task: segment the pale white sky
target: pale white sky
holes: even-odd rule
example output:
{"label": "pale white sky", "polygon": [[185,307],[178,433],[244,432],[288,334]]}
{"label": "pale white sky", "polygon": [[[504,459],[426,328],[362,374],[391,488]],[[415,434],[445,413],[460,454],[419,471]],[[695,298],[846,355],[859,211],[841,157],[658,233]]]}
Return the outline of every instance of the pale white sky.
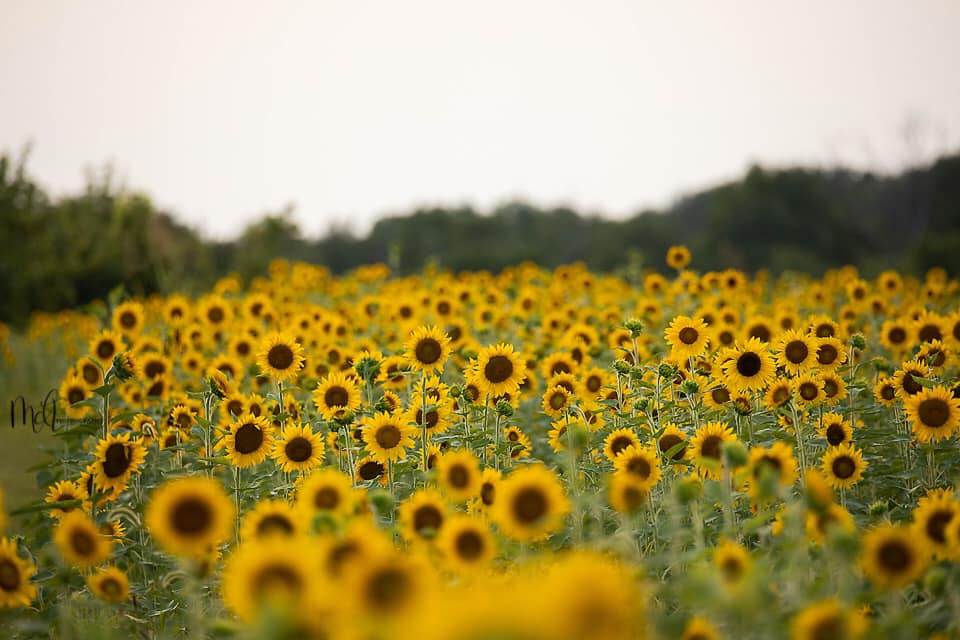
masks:
{"label": "pale white sky", "polygon": [[[739,175],[750,163],[832,165],[837,163],[888,171],[960,144],[960,3],[954,0],[666,2],[587,0],[413,0],[132,2],[128,0],[0,0],[0,150],[16,151],[30,139],[35,145],[29,169],[54,194],[75,191],[83,185],[85,168],[112,162],[120,178],[208,234],[229,237],[261,213],[294,201],[303,229],[320,234],[335,220],[365,232],[376,218],[424,203],[471,203],[484,209],[516,196],[543,205],[567,204],[621,218],[644,206],[664,206],[681,194]],[[905,143],[904,130],[909,121],[920,123],[913,145]]]}

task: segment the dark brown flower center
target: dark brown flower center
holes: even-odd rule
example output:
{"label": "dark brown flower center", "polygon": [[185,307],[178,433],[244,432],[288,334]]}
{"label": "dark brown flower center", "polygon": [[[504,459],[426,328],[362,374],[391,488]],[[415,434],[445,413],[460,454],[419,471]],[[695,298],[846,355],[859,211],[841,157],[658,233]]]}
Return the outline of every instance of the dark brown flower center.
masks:
{"label": "dark brown flower center", "polygon": [[478,532],[471,530],[466,530],[459,533],[456,538],[455,545],[457,553],[460,557],[468,561],[472,561],[481,557],[485,549],[485,542],[482,536]]}
{"label": "dark brown flower center", "polygon": [[108,340],[103,340],[97,345],[96,352],[98,356],[101,360],[108,360],[112,358],[116,352],[116,347],[112,341]]}
{"label": "dark brown flower center", "polygon": [[329,407],[346,407],[349,402],[349,393],[343,386],[332,386],[327,389],[324,395],[324,402]]}
{"label": "dark brown flower center", "polygon": [[895,390],[893,386],[889,385],[884,385],[881,390],[880,394],[883,399],[889,401],[893,400],[895,397]]}
{"label": "dark brown flower center", "polygon": [[292,534],[294,531],[294,527],[287,517],[279,514],[272,514],[263,518],[258,524],[256,530],[258,535],[262,535],[275,533]]}
{"label": "dark brown flower center", "polygon": [[436,363],[440,358],[442,354],[442,346],[436,339],[429,337],[419,340],[415,347],[415,356],[418,362],[428,365]]}
{"label": "dark brown flower center", "polygon": [[224,320],[225,314],[223,309],[215,306],[209,309],[207,313],[207,317],[210,322],[216,324],[217,324]]}
{"label": "dark brown flower center", "polygon": [[301,578],[292,567],[279,564],[263,568],[256,574],[252,581],[252,591],[258,597],[285,595],[289,596],[297,594],[303,589],[303,583]]}
{"label": "dark brown flower center", "polygon": [[113,479],[121,476],[129,469],[131,460],[128,451],[127,446],[118,442],[110,444],[106,449],[102,465],[104,473],[107,477]]}
{"label": "dark brown flower center", "polygon": [[836,457],[832,463],[831,468],[834,476],[842,480],[846,480],[853,476],[856,470],[856,463],[849,457],[846,456]]}
{"label": "dark brown flower center", "polygon": [[513,509],[513,513],[517,520],[524,524],[534,524],[541,520],[547,513],[548,506],[547,499],[542,490],[537,487],[523,487],[515,496],[512,503]]}
{"label": "dark brown flower center", "polygon": [[745,377],[751,377],[757,375],[760,371],[762,367],[762,361],[759,355],[753,352],[746,352],[737,358],[736,367],[738,372]]}
{"label": "dark brown flower center", "polygon": [[880,565],[886,570],[892,573],[898,573],[903,572],[909,568],[913,562],[913,555],[910,549],[899,541],[895,540],[891,540],[886,542],[880,546],[877,556]]}
{"label": "dark brown flower center", "polygon": [[375,439],[378,445],[384,449],[393,449],[398,445],[401,439],[401,431],[397,426],[390,424],[381,426],[376,432]]}
{"label": "dark brown flower center", "polygon": [[946,529],[948,525],[952,520],[955,512],[947,510],[937,510],[928,519],[925,526],[925,530],[929,538],[942,545],[946,543]]}
{"label": "dark brown flower center", "polygon": [[411,596],[411,581],[406,572],[398,568],[386,567],[374,572],[368,579],[365,591],[366,601],[371,608],[384,612],[391,612],[400,609]]}
{"label": "dark brown flower center", "polygon": [[804,382],[799,386],[798,391],[799,395],[806,401],[813,401],[819,394],[819,386],[812,382]]}
{"label": "dark brown flower center", "polygon": [[270,348],[267,354],[267,361],[270,366],[278,370],[285,371],[293,365],[294,361],[294,353],[290,346],[283,344],[276,344]]}
{"label": "dark brown flower center", "polygon": [[126,311],[121,314],[119,319],[120,323],[124,328],[129,329],[135,326],[137,321],[136,315],[130,311]]}
{"label": "dark brown flower center", "polygon": [[[661,452],[666,455],[673,447],[683,442],[683,439],[679,436],[675,434],[666,434],[660,438],[658,443]],[[686,446],[684,446],[671,456],[671,460],[679,460],[683,458],[686,452]]]}
{"label": "dark brown flower center", "polygon": [[720,404],[725,403],[729,401],[731,397],[728,389],[724,387],[719,387],[711,390],[711,397],[715,403]]}
{"label": "dark brown flower center", "polygon": [[716,459],[720,459],[720,446],[722,442],[722,438],[716,435],[709,435],[703,439],[701,446],[701,456]]}
{"label": "dark brown flower center", "polygon": [[486,482],[482,484],[480,492],[481,499],[485,506],[491,506],[494,502],[496,495],[496,486],[492,483]]}
{"label": "dark brown flower center", "polygon": [[510,378],[513,373],[514,367],[512,362],[508,357],[501,355],[494,355],[489,360],[484,368],[484,375],[488,381],[495,384],[501,383]]}
{"label": "dark brown flower center", "polygon": [[188,497],[182,499],[174,505],[171,515],[172,527],[178,534],[191,537],[203,535],[213,524],[213,513],[210,505],[199,497]]}
{"label": "dark brown flower center", "polygon": [[898,345],[904,342],[907,338],[907,333],[903,328],[899,327],[894,327],[890,329],[887,335],[889,341],[894,345]]}
{"label": "dark brown flower center", "polygon": [[436,531],[440,529],[444,519],[442,512],[433,505],[428,504],[418,507],[414,514],[413,523],[414,529],[419,533],[423,533],[429,530]]}
{"label": "dark brown flower center", "polygon": [[285,454],[288,459],[294,462],[303,462],[307,460],[312,456],[313,450],[313,446],[309,440],[301,436],[297,436],[289,440],[284,447]]}
{"label": "dark brown flower center", "polygon": [[678,332],[678,337],[681,342],[687,345],[692,345],[699,339],[699,332],[695,329],[691,327],[684,327]]}
{"label": "dark brown flower center", "polygon": [[612,440],[610,447],[612,453],[614,457],[628,447],[634,444],[633,439],[625,436],[618,436]]}
{"label": "dark brown flower center", "polygon": [[943,336],[939,327],[934,324],[927,324],[922,326],[918,332],[918,336],[921,342],[931,342],[935,340],[942,340]]}
{"label": "dark brown flower center", "polygon": [[314,507],[320,510],[334,510],[339,504],[341,499],[340,494],[337,490],[331,487],[322,487],[314,493],[313,500]]}
{"label": "dark brown flower center", "polygon": [[831,446],[837,446],[843,443],[846,438],[846,434],[841,424],[837,423],[833,423],[828,426],[826,430],[826,439]]}
{"label": "dark brown flower center", "polygon": [[75,403],[79,402],[85,399],[85,394],[83,389],[79,387],[72,387],[68,390],[67,397],[68,401],[71,405]]}
{"label": "dark brown flower center", "polygon": [[16,564],[8,558],[0,559],[0,588],[4,591],[11,592],[16,591],[21,583],[21,578],[19,570]]}
{"label": "dark brown flower center", "polygon": [[784,347],[784,354],[788,361],[796,365],[805,361],[809,354],[809,349],[805,343],[801,341],[791,341]]}
{"label": "dark brown flower center", "polygon": [[455,465],[450,468],[447,475],[448,482],[453,487],[459,489],[463,489],[469,485],[470,477],[470,472],[461,465]]}
{"label": "dark brown flower center", "polygon": [[824,378],[824,392],[827,397],[832,398],[839,393],[839,385],[837,381],[831,378]]}
{"label": "dark brown flower center", "polygon": [[628,463],[626,467],[628,471],[643,480],[645,480],[649,478],[652,471],[652,468],[649,462],[644,458],[638,456],[631,459]]}
{"label": "dark brown flower center", "polygon": [[376,461],[372,460],[368,460],[361,464],[358,470],[358,474],[362,480],[367,481],[372,480],[382,475],[384,469],[383,465]]}
{"label": "dark brown flower center", "polygon": [[918,415],[923,425],[932,428],[938,428],[942,427],[948,422],[950,415],[950,409],[948,404],[943,400],[939,398],[928,398],[920,403],[918,409]]}
{"label": "dark brown flower center", "polygon": [[828,344],[822,344],[817,351],[817,355],[818,363],[825,366],[831,365],[838,357],[839,353],[835,346]]}
{"label": "dark brown flower center", "polygon": [[262,430],[257,426],[251,423],[246,423],[239,428],[235,435],[235,447],[238,453],[243,454],[247,454],[255,452],[260,448],[264,440],[264,435]]}
{"label": "dark brown flower center", "polygon": [[76,528],[72,531],[69,539],[71,548],[78,556],[85,557],[90,555],[96,550],[96,541],[92,534],[85,529]]}

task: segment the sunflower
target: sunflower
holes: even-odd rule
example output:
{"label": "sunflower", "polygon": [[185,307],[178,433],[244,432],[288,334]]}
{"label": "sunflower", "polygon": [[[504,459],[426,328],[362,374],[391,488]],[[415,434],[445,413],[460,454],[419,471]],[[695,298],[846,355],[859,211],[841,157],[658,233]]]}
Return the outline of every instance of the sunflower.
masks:
{"label": "sunflower", "polygon": [[494,520],[505,535],[516,540],[529,542],[544,539],[563,526],[563,520],[571,506],[556,475],[541,465],[529,465],[513,472],[498,483],[496,500],[493,505],[492,514]]}
{"label": "sunflower", "polygon": [[364,456],[355,463],[355,477],[357,482],[368,482],[380,478],[383,482],[383,475],[386,471],[386,465],[371,456]]}
{"label": "sunflower", "polygon": [[262,372],[281,382],[290,379],[295,378],[305,362],[302,345],[289,334],[273,332],[264,336],[259,343],[256,354],[256,361]]}
{"label": "sunflower", "polygon": [[833,413],[824,413],[821,421],[821,425],[818,429],[818,433],[821,437],[825,438],[829,447],[835,447],[845,443],[850,443],[853,439],[853,428],[849,421],[845,419],[841,414]]}
{"label": "sunflower", "polygon": [[607,435],[604,441],[603,452],[610,462],[615,462],[617,456],[629,447],[633,446],[640,447],[640,440],[636,433],[630,428],[621,428],[613,431]]}
{"label": "sunflower", "polygon": [[837,368],[846,362],[847,358],[847,353],[842,342],[838,339],[834,337],[826,337],[818,340],[818,344],[816,353],[817,365],[824,370],[832,370]]}
{"label": "sunflower", "polygon": [[416,428],[408,424],[403,417],[391,415],[386,413],[376,413],[370,421],[362,430],[362,437],[369,453],[376,460],[384,464],[391,460],[403,460],[406,456],[406,449],[414,446],[414,437],[416,433]]}
{"label": "sunflower", "polygon": [[548,380],[562,374],[571,375],[576,374],[579,368],[579,364],[569,352],[560,351],[551,354],[545,357],[540,364],[540,371],[543,378]]}
{"label": "sunflower", "polygon": [[438,483],[450,499],[455,502],[462,502],[476,497],[480,489],[480,472],[477,458],[468,450],[462,449],[444,454],[436,464]]}
{"label": "sunflower", "polygon": [[59,388],[59,399],[66,407],[65,411],[68,418],[82,418],[90,412],[90,407],[86,406],[73,406],[92,397],[92,392],[90,388],[79,374],[75,372],[72,372],[65,377]]}
{"label": "sunflower", "polygon": [[428,373],[441,370],[450,354],[450,337],[437,327],[430,325],[418,327],[411,333],[405,345],[406,358],[411,368]]}
{"label": "sunflower", "polygon": [[0,608],[29,607],[37,595],[37,587],[30,581],[36,573],[36,566],[28,559],[19,558],[16,542],[8,538],[0,538]]}
{"label": "sunflower", "polygon": [[111,367],[114,356],[125,350],[126,346],[122,336],[116,332],[104,329],[91,340],[89,344],[89,354],[102,364],[105,369]]}
{"label": "sunflower", "polygon": [[793,399],[793,385],[791,381],[786,379],[778,379],[770,385],[764,395],[763,403],[768,409],[775,410],[784,406]]}
{"label": "sunflower", "polygon": [[884,322],[880,329],[880,341],[882,345],[891,351],[894,355],[898,355],[907,349],[910,343],[908,324],[898,319],[889,319]]}
{"label": "sunflower", "polygon": [[495,504],[497,496],[497,488],[501,479],[501,472],[489,467],[482,469],[481,478],[480,489],[478,493],[479,498],[470,504],[471,509],[482,511],[488,510]]}
{"label": "sunflower", "polygon": [[614,473],[609,476],[608,498],[610,506],[619,513],[633,513],[637,511],[647,502],[649,495],[645,482],[632,473]]}
{"label": "sunflower", "polygon": [[676,245],[669,248],[666,255],[666,262],[669,267],[680,270],[686,267],[691,262],[691,252],[685,245]]}
{"label": "sunflower", "polygon": [[700,355],[706,350],[709,340],[709,329],[702,319],[695,319],[685,316],[676,316],[671,322],[664,334],[666,342],[671,346],[671,357],[683,361]]}
{"label": "sunflower", "polygon": [[114,566],[106,566],[87,577],[87,583],[92,593],[105,602],[110,603],[121,603],[130,597],[129,580],[126,574]]}
{"label": "sunflower", "polygon": [[916,537],[907,526],[880,525],[863,536],[860,560],[861,567],[869,580],[881,589],[899,589],[912,583],[922,575],[927,565],[929,554],[922,546],[921,540]]}
{"label": "sunflower", "polygon": [[833,371],[825,371],[820,376],[823,385],[824,397],[823,404],[827,406],[836,405],[848,397],[847,387],[843,378]]}
{"label": "sunflower", "polygon": [[753,567],[748,550],[740,544],[730,540],[726,540],[713,550],[712,557],[713,564],[717,569],[722,580],[729,586],[736,586],[740,584]]}
{"label": "sunflower", "polygon": [[415,492],[400,505],[399,512],[399,519],[404,536],[410,540],[433,540],[441,532],[448,517],[447,503],[439,492],[433,489],[423,489]]}
{"label": "sunflower", "polygon": [[449,563],[458,570],[472,571],[486,567],[496,554],[496,544],[487,524],[483,520],[465,515],[454,515],[447,520],[438,536],[437,545]]}
{"label": "sunflower", "polygon": [[279,500],[260,500],[254,508],[243,516],[241,527],[241,539],[246,541],[265,538],[272,536],[282,536],[288,538],[293,538],[303,533],[301,519],[297,511],[286,502]]}
{"label": "sunflower", "polygon": [[723,371],[730,386],[742,391],[762,390],[775,375],[775,368],[774,361],[765,344],[757,338],[750,338],[745,344],[739,343],[730,351],[728,357],[723,364]]}
{"label": "sunflower", "polygon": [[779,488],[791,486],[797,480],[797,463],[793,455],[791,446],[779,441],[767,447],[754,447],[750,450],[747,462],[747,468],[749,473],[751,494],[756,498],[762,491],[761,485],[764,480],[764,474],[771,474]]}
{"label": "sunflower", "polygon": [[792,375],[801,375],[807,373],[816,363],[816,344],[814,340],[799,330],[789,330],[780,335],[774,343],[774,349],[777,353],[777,363]]}
{"label": "sunflower", "polygon": [[[84,500],[89,497],[76,483],[66,480],[62,480],[49,487],[44,501],[49,504],[61,502]],[[50,515],[58,519],[77,508],[69,506],[64,506],[50,510]]]}
{"label": "sunflower", "polygon": [[84,513],[80,511],[72,511],[61,518],[53,534],[53,538],[64,559],[72,565],[82,568],[89,568],[95,566],[108,558],[113,546],[113,540],[101,534],[94,522]]}
{"label": "sunflower", "polygon": [[947,535],[947,531],[951,523],[960,517],[960,503],[956,500],[952,489],[934,489],[928,491],[927,495],[921,498],[913,512],[913,520],[912,529],[917,536],[925,541],[933,553],[934,557],[939,559],[957,555],[956,550],[952,550]]}
{"label": "sunflower", "polygon": [[934,312],[925,309],[914,322],[912,326],[912,332],[916,337],[917,341],[921,343],[927,343],[935,341],[942,341],[948,334],[948,327],[945,318]]}
{"label": "sunflower", "polygon": [[132,433],[128,432],[120,435],[110,435],[105,439],[99,441],[95,454],[96,458],[94,465],[94,481],[97,487],[108,492],[114,491],[119,492],[126,486],[132,474],[139,472],[139,467],[145,461],[146,453],[142,440],[132,438]]}
{"label": "sunflower", "polygon": [[503,431],[503,437],[507,444],[509,455],[512,460],[517,460],[529,457],[532,447],[531,439],[516,426],[508,426]]}
{"label": "sunflower", "polygon": [[228,425],[226,435],[217,443],[217,449],[226,449],[226,455],[237,468],[246,468],[262,462],[274,446],[273,428],[269,420],[263,415],[256,417],[247,411]]}
{"label": "sunflower", "polygon": [[856,530],[857,525],[849,511],[840,505],[831,503],[824,508],[818,510],[808,509],[805,516],[805,529],[806,537],[812,542],[821,544],[835,531],[840,531],[851,534]]}
{"label": "sunflower", "polygon": [[706,619],[702,617],[693,617],[687,622],[680,640],[720,640],[721,636],[714,625]]}
{"label": "sunflower", "polygon": [[242,620],[249,622],[256,619],[266,611],[279,609],[285,614],[296,615],[307,607],[314,590],[318,588],[318,577],[314,567],[318,562],[315,557],[315,548],[308,540],[300,538],[291,540],[272,538],[264,540],[257,539],[240,545],[227,559],[224,565],[221,587],[224,605]]}
{"label": "sunflower", "polygon": [[822,640],[828,638],[855,640],[863,635],[867,625],[866,621],[860,614],[845,607],[835,598],[829,598],[807,606],[798,613],[791,622],[791,636],[793,640]]}
{"label": "sunflower", "polygon": [[342,372],[335,371],[331,373],[317,386],[312,395],[315,406],[324,419],[329,421],[341,417],[345,412],[357,410],[361,404],[361,395],[354,378]]}
{"label": "sunflower", "polygon": [[649,492],[657,483],[661,476],[660,460],[655,448],[648,446],[631,445],[621,451],[613,460],[616,473],[629,474],[635,476],[644,490]]}
{"label": "sunflower", "polygon": [[862,452],[854,447],[851,443],[845,443],[837,447],[831,447],[823,454],[821,470],[826,478],[835,489],[848,489],[861,480],[863,471],[869,464],[862,459]]}
{"label": "sunflower", "polygon": [[808,374],[794,380],[794,396],[799,408],[804,409],[820,404],[825,400],[824,385],[823,380],[815,375]]}
{"label": "sunflower", "polygon": [[663,428],[662,432],[657,439],[657,446],[661,454],[666,457],[668,456],[670,460],[676,462],[684,459],[688,449],[687,435],[672,423],[666,423]]}
{"label": "sunflower", "polygon": [[144,326],[144,311],[143,307],[140,303],[133,301],[127,301],[117,306],[114,310],[112,316],[112,325],[113,329],[128,337],[132,337],[138,335]]}
{"label": "sunflower", "polygon": [[202,557],[230,536],[235,516],[233,502],[224,490],[220,482],[212,478],[199,476],[193,476],[166,481],[153,492],[147,505],[145,520],[148,530],[162,548],[175,555],[184,556]]}
{"label": "sunflower", "polygon": [[890,407],[895,405],[897,397],[896,393],[897,389],[892,379],[886,376],[881,376],[876,383],[874,387],[874,397],[881,405]]}
{"label": "sunflower", "polygon": [[919,441],[925,443],[933,441],[938,441],[951,437],[960,424],[960,399],[955,398],[949,389],[942,386],[937,386],[932,388],[924,388],[907,398],[904,403],[906,412],[911,421],[913,432]]}
{"label": "sunflower", "polygon": [[322,464],[325,450],[323,438],[314,432],[308,424],[298,424],[288,423],[282,432],[281,436],[275,442],[270,455],[284,472],[308,472]]}
{"label": "sunflower", "polygon": [[338,515],[348,515],[353,513],[355,505],[355,495],[351,479],[346,475],[333,468],[324,468],[306,477],[297,491],[297,509],[310,520],[318,513],[324,513]]}
{"label": "sunflower", "polygon": [[703,424],[697,429],[691,441],[692,459],[701,475],[714,480],[719,480],[721,476],[721,464],[724,443],[736,441],[737,439],[730,427],[722,422],[715,421]]}
{"label": "sunflower", "polygon": [[501,343],[490,347],[485,347],[479,351],[474,368],[475,372],[473,379],[477,384],[482,394],[489,396],[497,396],[507,393],[517,393],[526,376],[526,365],[519,353],[515,351],[513,346],[505,343]]}
{"label": "sunflower", "polygon": [[572,404],[573,398],[572,393],[559,384],[548,389],[543,395],[542,400],[542,406],[544,413],[553,418],[559,418],[565,413]]}
{"label": "sunflower", "polygon": [[347,573],[348,603],[357,609],[355,617],[360,619],[367,618],[380,622],[395,619],[412,611],[423,598],[427,586],[425,582],[429,575],[423,566],[414,559],[399,554],[383,553],[375,553],[367,562],[354,564],[351,571]]}
{"label": "sunflower", "polygon": [[911,361],[902,363],[901,368],[895,372],[892,381],[898,397],[905,401],[910,397],[920,392],[924,387],[914,379],[915,377],[926,378],[929,374],[929,370],[926,364],[915,359]]}

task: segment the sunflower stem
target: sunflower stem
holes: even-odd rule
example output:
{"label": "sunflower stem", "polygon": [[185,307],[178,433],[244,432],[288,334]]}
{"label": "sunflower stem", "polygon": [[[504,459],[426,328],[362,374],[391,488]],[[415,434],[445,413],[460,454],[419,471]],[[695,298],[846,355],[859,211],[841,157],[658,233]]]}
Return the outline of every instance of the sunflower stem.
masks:
{"label": "sunflower stem", "polygon": [[234,466],[234,488],[236,509],[235,530],[237,544],[240,544],[240,531],[241,509],[241,475],[242,471],[239,466]]}
{"label": "sunflower stem", "polygon": [[425,372],[421,369],[420,376],[420,388],[421,410],[420,414],[421,430],[421,442],[422,468],[424,475],[424,486],[427,485],[426,475],[428,472],[428,442],[427,423],[426,400]]}

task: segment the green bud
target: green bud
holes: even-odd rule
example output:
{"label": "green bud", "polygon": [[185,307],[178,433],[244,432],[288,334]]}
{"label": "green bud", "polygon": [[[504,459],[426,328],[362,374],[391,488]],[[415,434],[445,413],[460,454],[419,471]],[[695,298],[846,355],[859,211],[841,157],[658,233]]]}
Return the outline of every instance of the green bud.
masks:
{"label": "green bud", "polygon": [[512,405],[505,400],[501,400],[497,402],[496,407],[497,414],[502,417],[511,417],[514,413],[514,409]]}
{"label": "green bud", "polygon": [[379,489],[370,492],[369,496],[371,504],[375,511],[382,516],[388,517],[392,514],[395,507],[395,501],[393,495],[388,491]]}
{"label": "green bud", "polygon": [[354,368],[362,380],[370,382],[377,378],[380,372],[381,362],[371,357],[364,357],[354,364]]}
{"label": "green bud", "polygon": [[131,378],[134,374],[134,362],[132,356],[129,352],[123,352],[115,355],[113,359],[112,368],[115,376],[121,381],[125,381]]}
{"label": "green bud", "polygon": [[849,344],[853,347],[858,350],[863,350],[866,345],[866,341],[864,336],[860,333],[856,333],[849,338]]}
{"label": "green bud", "polygon": [[745,465],[748,457],[747,451],[743,444],[738,441],[732,441],[724,444],[723,449],[723,457],[725,465],[732,469],[736,469]]}
{"label": "green bud", "polygon": [[676,376],[677,370],[673,365],[667,362],[662,362],[658,368],[658,372],[660,377],[671,380]]}
{"label": "green bud", "polygon": [[689,504],[699,499],[703,492],[703,485],[698,477],[691,475],[687,475],[676,482],[674,486],[674,495],[676,500],[683,505]]}
{"label": "green bud", "polygon": [[681,392],[688,396],[694,395],[699,392],[700,388],[698,382],[694,379],[686,379],[681,385]]}
{"label": "green bud", "polygon": [[616,372],[621,375],[625,375],[629,373],[631,366],[626,360],[619,359],[614,362],[613,367]]}
{"label": "green bud", "polygon": [[463,394],[463,388],[459,385],[453,385],[450,389],[450,396],[456,399],[460,398]]}
{"label": "green bud", "polygon": [[925,589],[935,596],[939,596],[944,594],[948,578],[948,572],[941,566],[935,566],[928,570],[924,578],[923,584]]}
{"label": "green bud", "polygon": [[884,514],[889,511],[889,505],[888,501],[884,500],[878,500],[869,505],[869,513],[873,516],[879,516]]}
{"label": "green bud", "polygon": [[878,372],[883,373],[888,373],[892,372],[893,368],[890,362],[886,359],[882,357],[875,357],[871,359],[870,363]]}
{"label": "green bud", "polygon": [[630,331],[633,338],[637,338],[642,334],[643,330],[643,321],[639,319],[635,318],[631,318],[624,323],[624,327]]}

